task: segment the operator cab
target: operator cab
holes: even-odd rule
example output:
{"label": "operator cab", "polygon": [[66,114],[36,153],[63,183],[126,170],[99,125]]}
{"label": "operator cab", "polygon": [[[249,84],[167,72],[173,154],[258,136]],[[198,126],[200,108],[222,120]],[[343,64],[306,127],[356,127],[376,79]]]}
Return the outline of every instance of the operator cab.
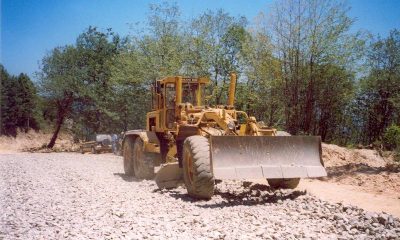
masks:
{"label": "operator cab", "polygon": [[200,106],[204,105],[205,91],[205,83],[202,83],[190,81],[183,79],[182,84],[182,103],[184,104],[189,103],[193,105],[194,106]]}
{"label": "operator cab", "polygon": [[169,77],[156,81],[152,88],[152,111],[161,111],[161,121],[164,122],[166,129],[174,129],[174,124],[177,120],[178,112],[179,109],[177,107],[182,104],[189,105],[196,107],[199,107],[205,104],[204,102],[205,96],[205,86],[209,83],[209,79],[205,78],[172,77]]}

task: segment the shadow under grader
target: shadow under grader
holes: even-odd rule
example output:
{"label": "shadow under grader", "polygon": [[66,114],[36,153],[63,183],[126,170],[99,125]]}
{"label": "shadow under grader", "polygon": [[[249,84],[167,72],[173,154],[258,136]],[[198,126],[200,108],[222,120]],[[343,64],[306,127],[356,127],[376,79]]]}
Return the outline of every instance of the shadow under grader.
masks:
{"label": "shadow under grader", "polygon": [[293,200],[301,196],[306,194],[306,191],[292,190],[287,190],[281,191],[272,189],[270,186],[261,184],[253,184],[250,182],[243,182],[243,187],[244,189],[239,192],[231,191],[224,191],[218,188],[217,184],[214,194],[214,198],[215,196],[219,196],[225,201],[220,201],[216,202],[212,200],[209,201],[205,200],[201,200],[193,198],[186,194],[173,189],[168,191],[169,195],[174,198],[179,199],[186,202],[197,203],[196,206],[203,208],[219,208],[223,207],[244,206],[260,205],[268,203],[278,203],[279,201],[288,200],[288,199]]}
{"label": "shadow under grader", "polygon": [[122,179],[127,182],[139,182],[141,181],[133,176],[128,175],[123,173],[113,173],[114,176],[118,176]]}

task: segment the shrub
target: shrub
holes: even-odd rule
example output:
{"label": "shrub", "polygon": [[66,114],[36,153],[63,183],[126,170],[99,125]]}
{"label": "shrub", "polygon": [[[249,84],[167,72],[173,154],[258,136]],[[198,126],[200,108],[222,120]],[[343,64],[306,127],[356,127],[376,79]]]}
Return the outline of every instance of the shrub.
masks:
{"label": "shrub", "polygon": [[392,125],[386,129],[383,139],[385,148],[389,150],[393,150],[395,151],[394,155],[394,159],[397,161],[400,161],[400,126]]}
{"label": "shrub", "polygon": [[392,125],[391,126],[387,128],[384,134],[383,140],[385,148],[389,150],[400,150],[400,126]]}

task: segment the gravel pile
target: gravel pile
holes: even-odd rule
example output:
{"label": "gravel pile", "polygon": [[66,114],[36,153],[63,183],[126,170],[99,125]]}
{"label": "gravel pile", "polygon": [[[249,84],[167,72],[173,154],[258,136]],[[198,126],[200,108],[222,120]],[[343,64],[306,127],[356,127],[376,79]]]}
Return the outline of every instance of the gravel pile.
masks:
{"label": "gravel pile", "polygon": [[85,155],[70,153],[50,153],[46,154],[16,154],[0,155],[0,239],[166,239],[303,239],[374,239],[378,238],[398,239],[400,235],[400,220],[384,213],[370,213],[356,207],[330,203],[322,201],[301,191],[271,191],[268,186],[237,181],[218,182],[216,194],[211,201],[197,201],[187,196],[183,186],[173,190],[158,190],[153,181],[140,181],[123,175],[122,158],[110,154],[96,155]]}

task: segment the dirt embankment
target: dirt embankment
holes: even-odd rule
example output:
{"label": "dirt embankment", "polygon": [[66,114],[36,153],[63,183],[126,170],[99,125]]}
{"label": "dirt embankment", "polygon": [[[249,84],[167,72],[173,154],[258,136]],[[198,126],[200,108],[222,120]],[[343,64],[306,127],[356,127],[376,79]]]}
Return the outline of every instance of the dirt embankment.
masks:
{"label": "dirt embankment", "polygon": [[[29,151],[37,151],[40,149],[41,152],[50,152],[50,150],[45,150],[45,146],[49,143],[52,136],[52,133],[46,133],[40,132],[30,131],[26,133],[20,131],[16,137],[0,136],[0,153],[11,153]],[[58,137],[55,145],[51,151],[53,152],[65,152],[76,151],[79,149],[79,145],[73,142],[73,137],[69,134],[61,132]]]}
{"label": "dirt embankment", "polygon": [[357,186],[368,192],[391,195],[400,198],[400,167],[392,159],[389,154],[386,153],[382,154],[388,157],[383,157],[376,150],[362,149],[349,149],[330,144],[323,144],[322,148],[323,150],[323,159],[329,176],[324,181],[334,182],[336,183]]}

